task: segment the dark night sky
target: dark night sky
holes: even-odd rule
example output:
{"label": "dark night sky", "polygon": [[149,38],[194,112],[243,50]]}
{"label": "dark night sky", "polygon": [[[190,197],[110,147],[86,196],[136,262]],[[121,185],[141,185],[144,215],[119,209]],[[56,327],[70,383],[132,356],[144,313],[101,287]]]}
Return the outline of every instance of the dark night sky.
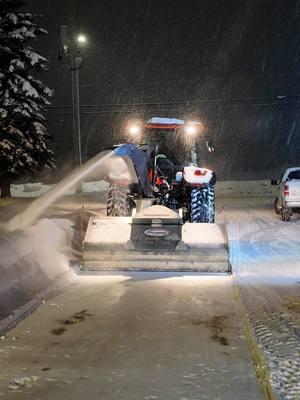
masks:
{"label": "dark night sky", "polygon": [[[195,118],[203,120],[206,125],[206,134],[215,141],[216,152],[209,155],[203,152],[204,164],[215,169],[219,177],[224,179],[247,178],[269,178],[287,165],[297,164],[300,152],[299,124],[300,22],[300,0],[170,0],[160,1],[72,0],[54,0],[30,0],[28,4],[29,11],[45,15],[40,24],[48,29],[49,35],[35,45],[50,61],[51,72],[43,78],[56,92],[49,113],[49,131],[54,135],[56,155],[59,165],[67,164],[72,156],[71,83],[70,73],[60,65],[57,59],[57,28],[61,25],[70,25],[72,20],[76,31],[85,32],[89,38],[88,48],[84,51],[84,65],[80,73],[80,85],[84,158],[88,158],[108,146],[121,135],[124,122],[129,117],[146,118],[159,115],[186,119]],[[137,106],[130,106],[136,103],[147,103]],[[282,100],[277,96],[288,96]],[[63,109],[57,106],[70,106]]]}

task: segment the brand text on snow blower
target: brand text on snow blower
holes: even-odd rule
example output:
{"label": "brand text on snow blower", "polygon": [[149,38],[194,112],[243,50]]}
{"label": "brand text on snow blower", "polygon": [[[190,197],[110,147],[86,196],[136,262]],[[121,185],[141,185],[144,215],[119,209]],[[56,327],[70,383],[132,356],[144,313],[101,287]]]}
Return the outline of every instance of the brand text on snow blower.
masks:
{"label": "brand text on snow blower", "polygon": [[144,233],[146,236],[157,237],[164,237],[170,235],[170,231],[169,231],[165,229],[156,228],[152,228],[144,231]]}

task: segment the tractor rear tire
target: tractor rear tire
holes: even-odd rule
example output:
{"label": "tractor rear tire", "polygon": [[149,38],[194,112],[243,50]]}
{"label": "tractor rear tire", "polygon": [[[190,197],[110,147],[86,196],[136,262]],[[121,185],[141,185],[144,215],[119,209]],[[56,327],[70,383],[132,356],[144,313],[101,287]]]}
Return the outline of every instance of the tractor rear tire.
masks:
{"label": "tractor rear tire", "polygon": [[108,191],[107,200],[107,216],[131,216],[131,200],[129,196],[130,192],[128,186],[119,185],[111,184]]}
{"label": "tractor rear tire", "polygon": [[191,193],[191,209],[190,222],[195,223],[214,223],[215,219],[215,206],[214,187],[209,185],[208,187],[193,189]]}

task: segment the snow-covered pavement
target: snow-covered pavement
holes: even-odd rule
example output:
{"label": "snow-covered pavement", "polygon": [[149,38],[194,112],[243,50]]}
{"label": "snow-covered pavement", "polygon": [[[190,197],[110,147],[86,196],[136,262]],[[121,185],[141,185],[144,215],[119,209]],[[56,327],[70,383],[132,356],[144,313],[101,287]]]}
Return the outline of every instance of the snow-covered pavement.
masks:
{"label": "snow-covered pavement", "polygon": [[254,334],[258,343],[264,354],[270,374],[271,383],[278,399],[300,399],[300,215],[294,214],[290,223],[281,222],[279,217],[262,202],[258,203],[253,207],[251,200],[243,202],[236,199],[229,205],[224,204],[218,215],[219,220],[227,221],[230,252],[230,259],[243,302]]}
{"label": "snow-covered pavement", "polygon": [[140,400],[200,400],[263,399],[242,331],[240,311],[235,299],[235,291],[230,276],[171,277],[151,273],[139,278],[91,276],[82,276],[60,295],[42,305],[36,312],[13,329],[0,344],[1,357],[0,390],[6,400],[23,399],[59,400],[83,398],[113,400],[121,399]]}
{"label": "snow-covered pavement", "polygon": [[[242,324],[234,284],[238,288],[245,312],[270,374],[270,381],[278,399],[300,399],[300,393],[300,234],[300,215],[295,214],[290,223],[283,223],[273,211],[271,197],[261,198],[218,198],[217,203],[217,222],[227,225],[233,277],[211,277],[189,278],[148,276],[143,279],[113,278],[109,281],[99,277],[82,277],[64,293],[43,305],[0,342],[0,356],[5,363],[5,372],[1,376],[1,392],[8,399],[15,399],[20,389],[22,398],[65,398],[76,389],[82,398],[88,389],[104,399],[134,398],[149,399],[259,399],[261,395],[254,374],[242,329]],[[79,210],[82,198],[75,201],[67,197],[50,210],[50,216],[60,211],[64,217]],[[91,195],[86,200],[96,210],[98,201]],[[28,377],[26,386],[15,382],[14,378]],[[66,328],[56,339],[51,330]],[[84,322],[77,321],[83,312]],[[62,322],[71,319],[70,327]],[[100,212],[104,212],[104,206],[98,204]],[[244,388],[250,385],[246,396]]]}

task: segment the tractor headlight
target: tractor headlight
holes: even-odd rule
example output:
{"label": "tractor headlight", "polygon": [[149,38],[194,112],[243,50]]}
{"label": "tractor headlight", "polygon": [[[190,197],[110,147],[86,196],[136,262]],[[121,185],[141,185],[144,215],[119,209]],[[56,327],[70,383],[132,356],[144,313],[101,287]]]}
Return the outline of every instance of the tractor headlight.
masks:
{"label": "tractor headlight", "polygon": [[128,135],[132,138],[130,139],[138,140],[140,137],[142,133],[142,124],[138,121],[129,121],[127,124],[126,129],[127,135]]}
{"label": "tractor headlight", "polygon": [[194,136],[202,131],[204,127],[202,123],[201,122],[191,121],[189,122],[187,122],[184,127],[184,132],[185,130],[186,135],[191,137]]}
{"label": "tractor headlight", "polygon": [[139,134],[140,132],[141,131],[139,126],[137,125],[130,125],[128,129],[129,133],[134,136]]}
{"label": "tractor headlight", "polygon": [[187,125],[189,126],[186,126],[185,130],[186,134],[191,135],[192,135],[196,134],[197,130],[195,126],[191,125]]}

